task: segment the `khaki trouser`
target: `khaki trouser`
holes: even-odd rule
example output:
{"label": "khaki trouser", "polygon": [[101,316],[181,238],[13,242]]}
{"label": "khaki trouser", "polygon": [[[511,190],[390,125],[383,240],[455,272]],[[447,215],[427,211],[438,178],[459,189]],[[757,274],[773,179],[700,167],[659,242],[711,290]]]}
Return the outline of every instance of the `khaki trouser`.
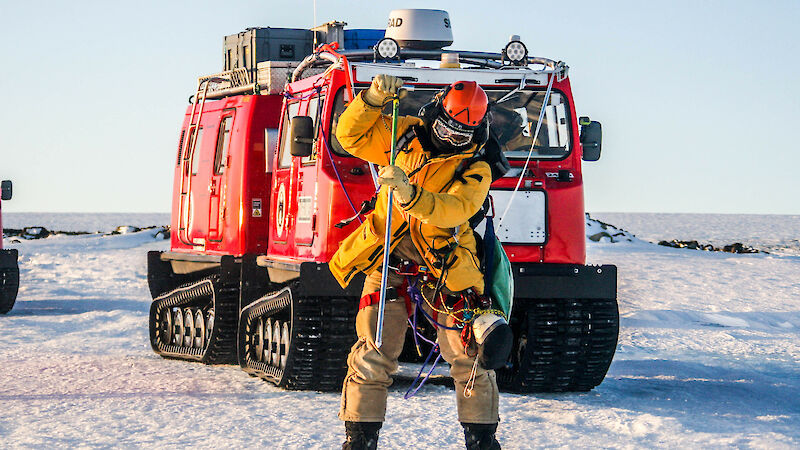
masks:
{"label": "khaki trouser", "polygon": [[[378,304],[372,305],[360,310],[356,318],[356,329],[359,340],[354,344],[348,357],[348,372],[344,381],[339,419],[347,421],[384,422],[388,389],[392,382],[391,375],[398,369],[398,358],[404,345],[408,317],[404,299],[387,299],[384,316],[383,341],[380,349],[376,347],[374,341],[377,322]],[[450,374],[455,383],[457,409],[459,422],[491,424],[499,422],[498,408],[499,396],[494,372],[477,366],[473,392],[469,398],[464,396],[464,389],[473,368],[474,358],[467,355],[462,344],[459,331],[438,328],[437,339],[443,357],[451,365]],[[399,258],[424,264],[421,257],[407,235],[392,253]],[[381,273],[378,269],[366,278],[362,294],[364,296],[380,290]],[[388,285],[397,288],[402,284],[403,277],[390,271]],[[453,326],[453,319],[448,316],[446,325]],[[477,354],[476,349],[470,348],[470,354]],[[439,315],[438,319],[441,323],[445,316]]]}

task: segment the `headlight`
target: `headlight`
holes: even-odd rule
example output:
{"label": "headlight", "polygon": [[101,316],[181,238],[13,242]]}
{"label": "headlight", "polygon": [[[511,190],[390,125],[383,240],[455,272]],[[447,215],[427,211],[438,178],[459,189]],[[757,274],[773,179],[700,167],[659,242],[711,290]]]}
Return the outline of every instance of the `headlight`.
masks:
{"label": "headlight", "polygon": [[384,38],[378,42],[374,49],[379,56],[384,59],[392,59],[397,57],[399,49],[399,45],[394,39],[390,38]]}
{"label": "headlight", "polygon": [[526,46],[519,40],[519,36],[513,35],[508,43],[503,50],[504,59],[508,59],[513,65],[523,65],[527,64],[527,58],[528,52]]}

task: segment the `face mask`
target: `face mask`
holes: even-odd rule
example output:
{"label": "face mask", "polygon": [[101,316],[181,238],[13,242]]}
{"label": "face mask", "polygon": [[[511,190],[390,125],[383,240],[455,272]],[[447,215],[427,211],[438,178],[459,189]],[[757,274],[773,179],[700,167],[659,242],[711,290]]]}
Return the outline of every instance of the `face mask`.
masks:
{"label": "face mask", "polygon": [[461,131],[451,127],[439,118],[437,118],[432,125],[432,131],[435,138],[442,142],[449,144],[454,147],[462,147],[469,144],[471,142],[473,135],[473,131]]}
{"label": "face mask", "polygon": [[466,148],[465,146],[458,147],[454,146],[448,142],[440,140],[432,130],[430,130],[430,134],[428,136],[429,142],[432,144],[430,149],[432,156],[439,156],[458,153]]}

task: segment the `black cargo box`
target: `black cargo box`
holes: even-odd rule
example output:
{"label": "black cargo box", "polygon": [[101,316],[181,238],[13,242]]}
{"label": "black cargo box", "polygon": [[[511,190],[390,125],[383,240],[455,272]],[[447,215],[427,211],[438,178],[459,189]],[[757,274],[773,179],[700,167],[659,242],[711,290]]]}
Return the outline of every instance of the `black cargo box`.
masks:
{"label": "black cargo box", "polygon": [[313,41],[313,31],[304,29],[276,28],[268,27],[264,28],[249,28],[242,32],[225,37],[223,50],[224,70],[230,70],[238,68],[255,69],[258,62],[269,61],[300,61],[306,56],[312,53]]}

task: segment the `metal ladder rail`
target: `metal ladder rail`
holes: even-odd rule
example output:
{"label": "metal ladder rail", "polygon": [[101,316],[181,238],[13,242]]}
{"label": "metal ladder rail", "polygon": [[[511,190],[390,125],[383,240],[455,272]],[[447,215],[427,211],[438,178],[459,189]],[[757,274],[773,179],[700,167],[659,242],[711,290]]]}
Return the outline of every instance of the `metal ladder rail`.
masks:
{"label": "metal ladder rail", "polygon": [[[203,245],[194,243],[189,240],[188,222],[192,205],[188,197],[191,191],[192,179],[191,166],[197,143],[197,138],[202,118],[207,92],[211,81],[218,81],[212,78],[205,80],[199,84],[194,100],[189,122],[191,132],[190,136],[188,158],[184,155],[181,179],[179,210],[178,237],[180,242],[193,247]],[[197,104],[200,103],[199,113],[197,111]],[[197,113],[197,119],[194,123],[195,113]]]}

